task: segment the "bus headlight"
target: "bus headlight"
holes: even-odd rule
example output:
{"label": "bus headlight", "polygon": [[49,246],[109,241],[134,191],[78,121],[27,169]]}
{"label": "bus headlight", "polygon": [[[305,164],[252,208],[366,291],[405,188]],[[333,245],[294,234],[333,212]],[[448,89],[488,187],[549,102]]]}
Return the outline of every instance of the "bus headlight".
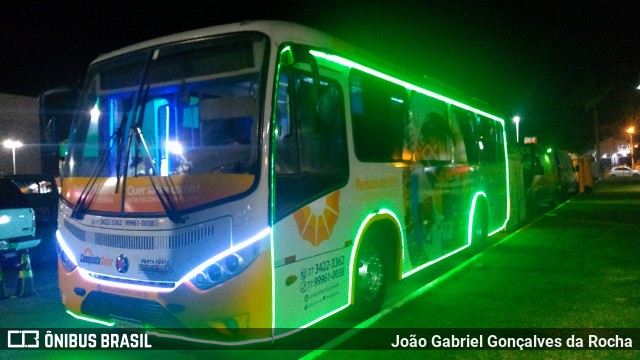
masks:
{"label": "bus headlight", "polygon": [[241,249],[235,252],[231,253],[205,268],[190,279],[190,282],[200,290],[206,290],[218,285],[236,276],[246,269],[257,257],[260,244],[256,243],[252,245]]}
{"label": "bus headlight", "polygon": [[207,274],[210,280],[215,283],[219,282],[222,279],[224,272],[223,268],[218,264],[216,263],[207,268]]}
{"label": "bus headlight", "polygon": [[225,258],[225,263],[227,271],[233,274],[234,273],[238,270],[242,262],[242,258],[237,254],[231,254]]}

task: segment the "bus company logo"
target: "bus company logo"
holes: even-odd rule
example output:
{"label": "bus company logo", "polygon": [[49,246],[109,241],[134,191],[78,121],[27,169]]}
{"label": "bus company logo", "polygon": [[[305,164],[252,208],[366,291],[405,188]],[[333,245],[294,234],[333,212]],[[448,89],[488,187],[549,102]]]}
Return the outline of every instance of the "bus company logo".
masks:
{"label": "bus company logo", "polygon": [[325,197],[325,202],[324,206],[315,204],[308,205],[294,213],[293,216],[297,224],[301,238],[316,246],[326,240],[330,237],[339,216],[339,200],[340,192],[336,191]]}
{"label": "bus company logo", "polygon": [[92,265],[110,266],[114,263],[114,259],[102,257],[103,256],[95,256],[92,254],[92,250],[89,248],[85,248],[84,252],[81,254],[80,258],[80,262]]}
{"label": "bus company logo", "polygon": [[117,257],[116,262],[116,268],[119,273],[126,273],[128,270],[129,266],[129,262],[127,256],[123,254],[122,254]]}

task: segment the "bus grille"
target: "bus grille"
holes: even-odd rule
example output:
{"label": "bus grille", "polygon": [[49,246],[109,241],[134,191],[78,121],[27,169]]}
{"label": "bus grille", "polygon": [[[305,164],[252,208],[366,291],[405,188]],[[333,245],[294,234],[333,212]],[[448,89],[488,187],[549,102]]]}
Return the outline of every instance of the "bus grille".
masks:
{"label": "bus grille", "polygon": [[73,235],[80,240],[85,241],[86,241],[86,234],[85,230],[79,228],[73,224],[66,220],[64,221],[65,227],[72,235]]}
{"label": "bus grille", "polygon": [[155,240],[153,236],[139,236],[123,235],[99,233],[95,233],[95,244],[103,246],[125,249],[155,249]]}
{"label": "bus grille", "polygon": [[144,325],[148,325],[156,328],[173,329],[184,328],[184,325],[172,314],[157,302],[151,300],[134,298],[108,293],[94,291],[89,294],[83,302],[81,308],[82,313],[94,317],[102,319],[115,319],[113,318],[129,319],[141,322]]}
{"label": "bus grille", "polygon": [[165,250],[176,249],[189,246],[196,243],[201,240],[211,237],[214,233],[214,225],[204,225],[194,229],[168,235],[163,234],[147,235],[136,235],[116,234],[87,231],[70,222],[65,220],[64,225],[67,230],[74,236],[80,240],[85,242],[108,247],[124,249],[147,250]]}

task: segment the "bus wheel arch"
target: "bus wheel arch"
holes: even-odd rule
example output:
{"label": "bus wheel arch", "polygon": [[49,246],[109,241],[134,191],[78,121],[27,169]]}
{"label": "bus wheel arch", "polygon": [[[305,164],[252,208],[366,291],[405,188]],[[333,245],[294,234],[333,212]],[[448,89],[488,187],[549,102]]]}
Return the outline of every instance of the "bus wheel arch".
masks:
{"label": "bus wheel arch", "polygon": [[352,297],[351,316],[356,319],[363,320],[375,314],[381,309],[389,284],[398,279],[399,267],[402,263],[398,260],[400,252],[401,238],[396,221],[383,217],[377,219],[373,219],[367,224],[355,249],[353,266],[351,270],[353,278],[352,289],[353,293]]}

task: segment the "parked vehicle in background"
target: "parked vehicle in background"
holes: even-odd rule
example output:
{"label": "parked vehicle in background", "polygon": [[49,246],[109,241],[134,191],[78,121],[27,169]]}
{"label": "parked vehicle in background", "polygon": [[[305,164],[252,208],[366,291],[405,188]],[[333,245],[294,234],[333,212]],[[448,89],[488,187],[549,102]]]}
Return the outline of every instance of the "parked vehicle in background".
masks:
{"label": "parked vehicle in background", "polygon": [[609,170],[605,173],[605,177],[609,178],[622,177],[626,177],[630,176],[635,177],[639,177],[640,179],[640,170],[631,169],[630,167],[626,166],[616,166]]}
{"label": "parked vehicle in background", "polygon": [[552,153],[552,149],[546,150],[541,146],[537,144],[518,144],[510,146],[509,152],[521,155],[522,159],[522,166],[524,182],[525,200],[528,213],[535,212],[537,208],[547,206],[553,206],[559,202],[562,198],[562,190],[556,157]]}
{"label": "parked vehicle in background", "polygon": [[40,242],[40,239],[36,238],[36,226],[34,213],[33,209],[29,208],[27,200],[16,185],[8,179],[0,178],[0,260],[17,258],[17,251],[26,249],[37,246]]}
{"label": "parked vehicle in background", "polygon": [[579,189],[575,169],[573,165],[570,153],[564,150],[557,149],[553,149],[552,152],[554,154],[560,185],[560,195],[563,200],[577,193]]}
{"label": "parked vehicle in background", "polygon": [[57,220],[59,193],[57,185],[54,177],[46,175],[34,174],[20,174],[16,175],[8,175],[3,177],[14,183],[24,195],[28,206],[34,210],[37,222],[43,224],[56,224]]}

